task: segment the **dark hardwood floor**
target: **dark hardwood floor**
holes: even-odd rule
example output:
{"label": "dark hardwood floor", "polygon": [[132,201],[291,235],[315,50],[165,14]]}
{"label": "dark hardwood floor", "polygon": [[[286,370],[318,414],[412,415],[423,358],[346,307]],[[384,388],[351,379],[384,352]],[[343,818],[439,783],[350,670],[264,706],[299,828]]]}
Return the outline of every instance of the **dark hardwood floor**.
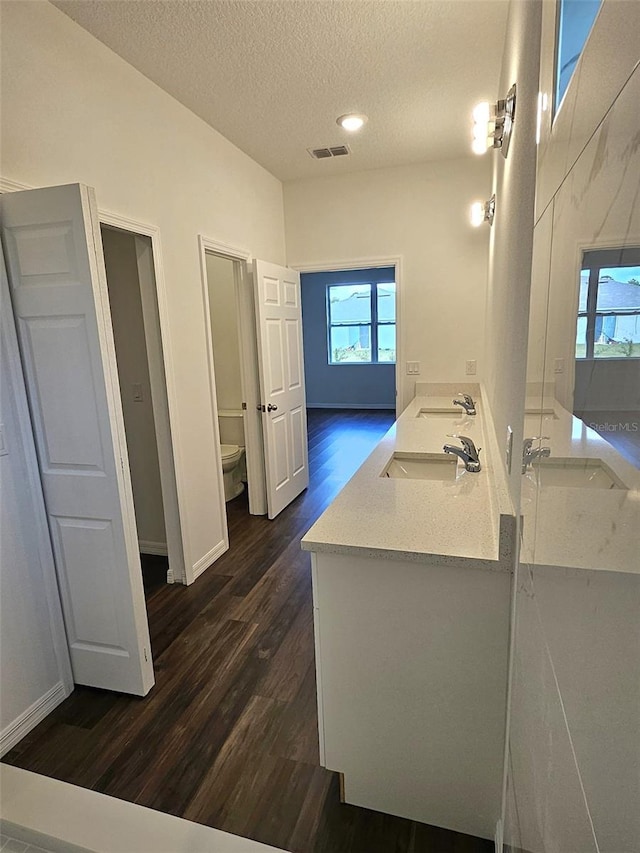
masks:
{"label": "dark hardwood floor", "polygon": [[308,411],[311,487],[274,521],[248,515],[245,495],[227,505],[231,548],[189,588],[159,582],[163,562],[156,557],[145,561],[145,581],[157,684],[144,700],[80,687],[3,759],[8,763],[298,853],[473,853],[493,850],[493,843],[340,803],[337,775],[319,767],[309,554],[300,551],[300,538],[358,467],[393,421],[392,412]]}

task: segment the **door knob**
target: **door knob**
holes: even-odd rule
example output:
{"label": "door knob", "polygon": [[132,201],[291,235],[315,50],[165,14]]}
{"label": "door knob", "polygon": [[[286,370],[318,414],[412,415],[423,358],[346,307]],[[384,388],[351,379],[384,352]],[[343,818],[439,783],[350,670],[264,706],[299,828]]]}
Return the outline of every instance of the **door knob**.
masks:
{"label": "door knob", "polygon": [[267,411],[271,412],[272,411],[277,411],[277,405],[272,405],[274,404],[269,403],[267,407]]}

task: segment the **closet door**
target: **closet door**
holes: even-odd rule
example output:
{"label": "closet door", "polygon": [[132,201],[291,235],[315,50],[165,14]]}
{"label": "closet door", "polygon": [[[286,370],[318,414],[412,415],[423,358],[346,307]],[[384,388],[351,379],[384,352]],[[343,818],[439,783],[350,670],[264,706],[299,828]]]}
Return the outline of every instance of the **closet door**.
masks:
{"label": "closet door", "polygon": [[98,218],[92,189],[77,184],[5,194],[1,199],[2,237],[7,261],[11,295],[25,377],[74,678],[76,683],[144,696],[153,685],[154,678],[131,487]]}
{"label": "closet door", "polygon": [[255,259],[254,274],[262,419],[264,440],[267,489],[268,517],[274,518],[309,485],[309,478],[300,281],[299,272]]}

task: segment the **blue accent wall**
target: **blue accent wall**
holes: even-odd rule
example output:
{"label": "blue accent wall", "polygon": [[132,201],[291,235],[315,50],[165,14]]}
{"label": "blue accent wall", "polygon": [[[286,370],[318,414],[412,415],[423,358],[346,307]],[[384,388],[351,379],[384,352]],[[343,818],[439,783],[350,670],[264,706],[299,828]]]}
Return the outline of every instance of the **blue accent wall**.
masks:
{"label": "blue accent wall", "polygon": [[328,284],[347,284],[387,282],[395,280],[395,267],[311,273],[301,273],[301,287],[306,393],[308,407],[396,408],[395,364],[347,364],[329,365],[328,360],[326,292]]}

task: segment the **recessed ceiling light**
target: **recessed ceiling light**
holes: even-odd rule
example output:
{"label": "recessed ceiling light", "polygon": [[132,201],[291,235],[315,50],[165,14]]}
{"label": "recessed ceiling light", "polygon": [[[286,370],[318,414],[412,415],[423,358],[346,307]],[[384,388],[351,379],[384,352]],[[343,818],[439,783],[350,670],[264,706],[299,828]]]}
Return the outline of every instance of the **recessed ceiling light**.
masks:
{"label": "recessed ceiling light", "polygon": [[337,120],[337,124],[349,132],[354,132],[360,129],[367,121],[367,116],[360,114],[355,114],[351,113],[340,116]]}

